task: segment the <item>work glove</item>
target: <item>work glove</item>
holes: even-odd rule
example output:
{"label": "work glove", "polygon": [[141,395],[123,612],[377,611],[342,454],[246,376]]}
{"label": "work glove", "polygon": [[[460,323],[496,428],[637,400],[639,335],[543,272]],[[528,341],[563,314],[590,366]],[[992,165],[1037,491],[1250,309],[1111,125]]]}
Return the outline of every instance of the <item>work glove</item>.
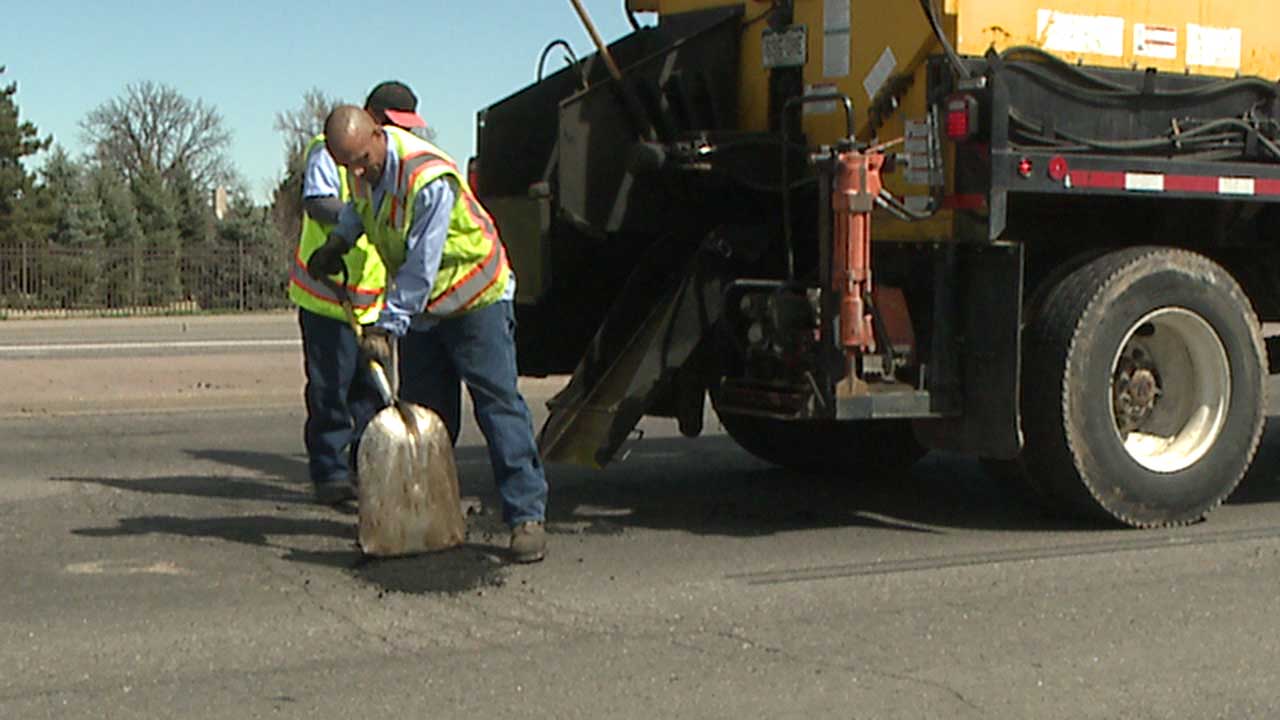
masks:
{"label": "work glove", "polygon": [[312,253],[307,263],[307,272],[318,280],[323,280],[342,271],[343,257],[347,251],[346,243],[338,236],[331,233],[323,245]]}
{"label": "work glove", "polygon": [[383,328],[371,325],[363,327],[358,346],[365,357],[381,365],[384,369],[390,367],[392,350],[393,335]]}

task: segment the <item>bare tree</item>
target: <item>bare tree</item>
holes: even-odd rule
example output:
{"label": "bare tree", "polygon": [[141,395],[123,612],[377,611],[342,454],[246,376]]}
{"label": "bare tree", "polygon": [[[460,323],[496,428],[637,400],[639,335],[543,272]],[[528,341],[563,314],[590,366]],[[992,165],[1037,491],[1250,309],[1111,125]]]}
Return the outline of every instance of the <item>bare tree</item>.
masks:
{"label": "bare tree", "polygon": [[200,100],[192,101],[170,86],[149,81],[127,85],[123,94],[96,107],[78,124],[103,164],[117,166],[131,179],[151,172],[169,182],[184,173],[201,188],[210,188],[219,184],[233,184],[236,180],[235,171],[227,156],[231,135],[218,111]]}
{"label": "bare tree", "polygon": [[304,93],[301,107],[276,114],[274,129],[283,134],[284,146],[285,174],[275,188],[272,206],[272,216],[281,237],[296,239],[300,229],[302,177],[305,169],[305,149],[312,139],[323,131],[324,122],[331,110],[343,103],[339,99],[328,97],[319,88],[312,88]]}
{"label": "bare tree", "polygon": [[284,136],[285,161],[288,174],[292,175],[301,169],[302,155],[307,145],[314,137],[322,132],[325,120],[330,112],[343,102],[339,99],[326,96],[322,90],[314,87],[304,93],[301,107],[276,114],[274,129]]}

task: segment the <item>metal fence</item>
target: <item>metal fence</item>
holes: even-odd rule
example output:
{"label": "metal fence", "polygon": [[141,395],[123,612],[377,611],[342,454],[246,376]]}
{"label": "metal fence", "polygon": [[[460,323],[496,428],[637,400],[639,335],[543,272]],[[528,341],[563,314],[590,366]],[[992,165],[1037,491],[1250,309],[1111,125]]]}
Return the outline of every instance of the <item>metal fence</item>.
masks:
{"label": "metal fence", "polygon": [[41,246],[35,247],[0,248],[0,317],[91,315],[98,314],[120,315],[265,310],[287,307],[288,255],[277,251],[216,251],[186,248],[167,252],[132,248],[77,250]]}

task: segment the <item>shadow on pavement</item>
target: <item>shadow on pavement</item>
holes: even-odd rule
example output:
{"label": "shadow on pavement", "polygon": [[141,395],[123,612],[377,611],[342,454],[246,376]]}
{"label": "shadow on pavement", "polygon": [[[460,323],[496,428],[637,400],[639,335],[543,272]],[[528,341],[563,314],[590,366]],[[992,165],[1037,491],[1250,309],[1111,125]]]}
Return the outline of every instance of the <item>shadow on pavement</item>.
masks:
{"label": "shadow on pavement", "polygon": [[[351,519],[288,516],[255,515],[195,518],[166,515],[138,516],[119,519],[114,527],[80,528],[72,531],[74,535],[97,538],[128,537],[157,534],[199,539],[212,539],[279,550],[287,561],[345,570],[355,577],[384,591],[410,593],[459,593],[505,585],[504,550],[494,545],[472,542],[448,550],[409,557],[380,559],[363,556],[356,547],[356,525]],[[332,549],[332,539],[344,540],[345,549]],[[318,538],[319,542],[292,542],[305,537]],[[304,545],[324,545],[325,549],[315,549]]]}
{"label": "shadow on pavement", "polygon": [[[215,501],[245,501],[273,504],[278,512],[202,516],[158,515],[141,515],[116,519],[114,526],[74,529],[72,533],[83,537],[112,538],[157,535],[208,539],[274,549],[287,561],[345,570],[355,577],[384,591],[411,593],[461,593],[505,584],[505,547],[488,542],[505,542],[505,530],[493,514],[482,509],[470,519],[467,544],[449,550],[406,558],[376,559],[363,556],[357,546],[356,508],[352,503],[331,509],[314,505],[304,460],[277,454],[216,450],[188,450],[190,456],[254,472],[256,476],[199,475],[138,478],[84,477],[53,478],[54,482],[92,484],[132,493],[178,496]],[[497,503],[488,469],[472,482],[493,494],[488,503]],[[199,504],[213,512],[226,512],[226,502]],[[483,448],[478,448],[482,457],[488,460]]]}
{"label": "shadow on pavement", "polygon": [[217,474],[144,478],[80,477],[52,478],[57,482],[91,483],[107,487],[134,492],[220,499],[237,499],[296,504],[312,502],[305,459],[292,456],[257,452],[211,449],[184,451],[193,458],[233,466],[256,474],[252,477]]}
{"label": "shadow on pavement", "polygon": [[[949,530],[1068,531],[1128,530],[1060,517],[1050,512],[1022,481],[988,474],[981,460],[933,451],[908,468],[868,475],[807,475],[771,466],[748,455],[725,435],[690,439],[679,437],[637,441],[631,445],[632,459],[598,470],[559,465],[547,467],[552,489],[549,511],[552,531],[611,533],[630,527],[683,530],[694,533],[754,536],[811,528],[861,526],[939,533]],[[1280,423],[1269,423],[1252,466],[1228,504],[1280,502]]]}
{"label": "shadow on pavement", "polygon": [[[804,475],[770,466],[749,456],[727,437],[718,435],[692,440],[679,437],[640,440],[630,445],[631,457],[601,471],[556,464],[546,468],[551,487],[548,528],[552,534],[618,534],[635,527],[734,536],[759,536],[799,530],[858,526],[917,533],[946,533],[951,530],[1097,531],[1098,527],[1049,517],[1019,484],[991,477],[975,459],[933,452],[908,468],[864,476]],[[384,591],[411,593],[458,593],[506,583],[505,536],[484,445],[468,445],[457,450],[463,496],[480,498],[484,506],[469,517],[466,544],[448,551],[397,559],[365,559],[355,546],[356,526],[353,507],[336,510],[316,507],[311,502],[304,461],[291,456],[217,450],[188,450],[192,457],[231,465],[262,476],[187,476],[144,478],[58,478],[62,482],[92,483],[130,492],[274,503],[279,512],[207,517],[144,515],[119,519],[113,527],[76,529],[74,534],[104,538],[154,534],[213,539],[276,549],[289,561],[341,569]],[[1253,468],[1230,503],[1280,502],[1280,426],[1266,432]],[[213,512],[225,513],[226,506],[210,502]]]}
{"label": "shadow on pavement", "polygon": [[639,441],[632,446],[632,459],[599,471],[555,464],[547,469],[552,488],[549,517],[553,525],[588,523],[582,532],[615,532],[626,526],[684,530],[695,533],[756,536],[808,528],[861,526],[934,533],[955,529],[1021,530],[1025,529],[1096,530],[1095,526],[1050,518],[1021,485],[989,477],[977,460],[933,452],[911,466],[867,475],[808,475],[774,467],[750,457],[725,436],[696,439],[672,438]]}
{"label": "shadow on pavement", "polygon": [[234,451],[222,449],[187,449],[186,453],[196,459],[234,466],[275,479],[299,485],[308,486],[309,478],[306,456],[299,456],[247,451]]}
{"label": "shadow on pavement", "polygon": [[199,498],[247,500],[294,504],[313,503],[309,486],[298,488],[282,487],[274,482],[258,478],[227,476],[201,476],[197,475],[138,478],[59,477],[51,479],[56,482],[77,483],[90,483],[125,491],[152,494],[190,496]]}
{"label": "shadow on pavement", "polygon": [[228,517],[193,518],[161,515],[120,518],[115,527],[73,529],[73,534],[89,537],[117,537],[153,534],[165,534],[193,538],[206,538],[288,550],[293,548],[275,542],[270,538],[284,536],[289,537],[310,536],[348,538],[354,543],[355,529],[353,523],[336,519],[316,518],[293,518],[270,515],[251,515]]}

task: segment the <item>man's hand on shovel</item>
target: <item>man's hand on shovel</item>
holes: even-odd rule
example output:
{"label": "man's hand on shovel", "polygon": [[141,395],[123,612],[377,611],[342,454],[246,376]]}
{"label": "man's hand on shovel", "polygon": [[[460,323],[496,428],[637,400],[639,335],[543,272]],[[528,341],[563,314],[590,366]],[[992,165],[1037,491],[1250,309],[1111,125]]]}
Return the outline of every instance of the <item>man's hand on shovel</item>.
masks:
{"label": "man's hand on shovel", "polygon": [[308,273],[319,280],[327,281],[330,276],[342,272],[345,268],[343,257],[348,249],[342,239],[337,234],[330,234],[325,243],[314,251],[308,260],[307,267]]}
{"label": "man's hand on shovel", "polygon": [[363,327],[358,340],[360,349],[367,357],[385,368],[390,368],[392,349],[392,336],[387,330],[373,325]]}

